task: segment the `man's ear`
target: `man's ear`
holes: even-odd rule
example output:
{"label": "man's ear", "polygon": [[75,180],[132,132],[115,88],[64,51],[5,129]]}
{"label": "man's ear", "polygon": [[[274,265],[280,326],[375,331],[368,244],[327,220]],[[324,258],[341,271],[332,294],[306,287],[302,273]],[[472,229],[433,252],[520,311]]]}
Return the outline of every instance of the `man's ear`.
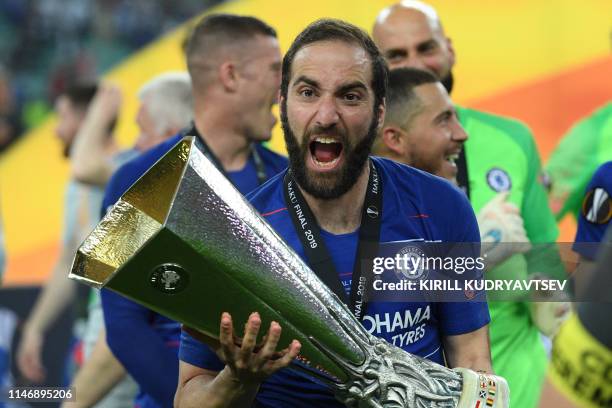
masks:
{"label": "man's ear", "polygon": [[453,45],[452,46],[452,41],[449,37],[445,37],[445,38],[447,45],[448,50],[450,57],[450,65],[451,69],[453,67],[455,63],[456,57]]}
{"label": "man's ear", "polygon": [[380,132],[384,124],[385,117],[386,111],[386,101],[384,98],[383,101],[379,106],[378,108],[377,127],[377,133],[381,133]]}
{"label": "man's ear", "polygon": [[405,133],[402,129],[395,125],[390,124],[383,127],[382,131],[380,132],[381,138],[383,142],[387,149],[396,155],[400,157],[404,156],[405,151],[406,141]]}
{"label": "man's ear", "polygon": [[233,62],[229,61],[226,61],[219,66],[218,70],[219,80],[221,84],[222,84],[226,91],[231,92],[235,92],[238,86],[238,76],[237,69]]}

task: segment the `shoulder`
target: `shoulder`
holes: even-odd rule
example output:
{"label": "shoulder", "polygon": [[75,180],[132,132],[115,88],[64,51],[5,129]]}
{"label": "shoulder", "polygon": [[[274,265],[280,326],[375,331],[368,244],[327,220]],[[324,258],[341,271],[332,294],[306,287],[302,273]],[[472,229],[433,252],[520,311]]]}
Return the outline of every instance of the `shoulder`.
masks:
{"label": "shoulder", "polygon": [[453,200],[466,201],[465,194],[449,181],[442,178],[410,166],[387,159],[379,157],[372,157],[375,163],[380,172],[385,192],[389,191],[395,193],[407,194],[406,197],[410,200],[415,200],[423,203],[430,202],[444,198]]}
{"label": "shoulder", "polygon": [[175,145],[182,139],[182,135],[176,135],[144,152],[126,163],[122,166],[119,169],[114,175],[125,176],[135,175],[140,176]]}
{"label": "shoulder", "polygon": [[114,173],[106,187],[104,201],[104,208],[105,208],[117,201],[122,194],[135,182],[158,160],[176,144],[182,139],[182,135],[177,135],[153,147],[124,164]]}
{"label": "shoulder", "polygon": [[578,226],[575,241],[574,250],[586,258],[593,260],[595,259],[598,246],[594,245],[584,245],[578,244],[584,242],[601,242],[612,220],[612,160],[601,165],[596,171],[587,187],[582,203],[580,214],[578,220]]}
{"label": "shoulder", "polygon": [[606,127],[612,120],[612,101],[601,107],[600,107],[590,114],[584,117],[574,124],[568,133],[574,133],[576,132],[581,134],[585,132],[594,132],[598,129]]}
{"label": "shoulder", "polygon": [[246,198],[251,204],[260,214],[264,215],[281,209],[285,209],[285,204],[283,192],[283,182],[286,171],[282,171],[271,178],[263,184],[245,196]]}
{"label": "shoulder", "polygon": [[527,125],[521,121],[513,118],[473,109],[462,107],[457,107],[458,114],[460,119],[470,120],[482,123],[482,124],[494,126],[510,132],[516,132],[531,135],[531,132]]}
{"label": "shoulder", "polygon": [[469,241],[474,242],[480,240],[475,217],[472,207],[465,193],[449,181],[426,172],[386,159],[377,157],[373,159],[380,170],[384,195],[383,212],[388,213],[393,221],[402,220],[407,214],[411,217],[417,216],[426,219],[427,229],[432,235],[427,239],[440,239],[451,242]]}
{"label": "shoulder", "polygon": [[532,133],[528,126],[524,123],[516,119],[464,107],[456,107],[460,121],[464,126],[469,127],[476,128],[480,127],[485,128],[493,128],[505,134],[512,139],[525,150],[534,150],[535,144]]}
{"label": "shoulder", "polygon": [[594,174],[587,188],[589,190],[598,187],[604,188],[609,194],[612,194],[612,161],[609,161],[599,166],[599,167]]}
{"label": "shoulder", "polygon": [[271,167],[277,171],[275,172],[279,172],[288,166],[288,159],[284,156],[277,153],[271,150],[259,143],[257,143],[256,148],[258,152],[261,156],[265,164],[269,167]]}

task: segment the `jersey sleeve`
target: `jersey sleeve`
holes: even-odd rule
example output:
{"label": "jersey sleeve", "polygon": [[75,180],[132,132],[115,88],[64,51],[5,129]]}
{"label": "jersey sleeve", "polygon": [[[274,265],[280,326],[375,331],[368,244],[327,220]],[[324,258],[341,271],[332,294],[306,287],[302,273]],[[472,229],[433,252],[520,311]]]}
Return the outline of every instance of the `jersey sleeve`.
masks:
{"label": "jersey sleeve", "polygon": [[595,260],[598,247],[611,223],[612,209],[612,200],[610,196],[612,193],[612,162],[607,162],[601,166],[595,173],[592,179],[586,188],[578,221],[578,227],[573,250],[589,260]]}
{"label": "jersey sleeve", "polygon": [[217,356],[213,350],[203,343],[199,341],[182,329],[181,334],[179,353],[179,358],[180,360],[195,366],[212,371],[221,371],[225,365]]}
{"label": "jersey sleeve", "polygon": [[[484,326],[490,322],[490,318],[488,306],[484,292],[469,294],[465,294],[465,300],[457,302],[442,302],[437,304],[440,328],[443,335],[459,335],[474,331]],[[475,214],[467,198],[461,193],[457,191],[457,200],[456,207],[457,211],[449,221],[451,228],[447,241],[460,245],[461,256],[477,259],[480,255],[480,234]],[[472,277],[476,279],[483,279],[483,269],[476,269]]]}

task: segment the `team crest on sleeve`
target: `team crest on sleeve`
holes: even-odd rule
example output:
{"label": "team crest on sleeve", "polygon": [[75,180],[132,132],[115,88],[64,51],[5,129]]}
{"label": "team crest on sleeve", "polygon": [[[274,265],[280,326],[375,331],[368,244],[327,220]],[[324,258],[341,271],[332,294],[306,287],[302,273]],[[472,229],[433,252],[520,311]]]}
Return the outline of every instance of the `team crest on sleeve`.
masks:
{"label": "team crest on sleeve", "polygon": [[587,221],[594,224],[605,224],[609,222],[612,217],[612,201],[607,191],[602,188],[596,188],[587,192],[582,205],[582,214]]}
{"label": "team crest on sleeve", "polygon": [[497,192],[502,192],[509,191],[512,185],[511,180],[509,174],[505,170],[498,168],[493,168],[488,171],[486,176],[488,184],[490,188]]}

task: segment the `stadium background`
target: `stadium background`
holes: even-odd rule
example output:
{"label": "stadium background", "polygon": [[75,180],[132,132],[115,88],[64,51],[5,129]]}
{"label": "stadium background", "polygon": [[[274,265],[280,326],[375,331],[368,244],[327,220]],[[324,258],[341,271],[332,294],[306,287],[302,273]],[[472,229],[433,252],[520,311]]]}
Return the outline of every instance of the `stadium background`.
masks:
{"label": "stadium background", "polygon": [[[452,98],[460,104],[514,117],[526,122],[534,132],[541,156],[544,162],[560,138],[573,123],[610,99],[612,92],[612,57],[610,51],[612,39],[612,7],[609,0],[591,0],[580,2],[568,0],[517,0],[510,2],[495,2],[483,0],[437,0],[430,3],[438,9],[447,33],[451,36],[458,58],[454,72],[457,84]],[[68,177],[68,163],[61,158],[59,144],[54,135],[55,117],[51,114],[40,126],[30,131],[0,158],[0,198],[8,262],[4,285],[38,284],[46,278],[57,258],[62,219],[64,187]],[[292,39],[306,25],[318,17],[336,17],[350,21],[369,31],[377,12],[392,1],[374,0],[313,0],[306,2],[271,0],[240,0],[224,3],[210,10],[254,15],[263,19],[278,30],[282,51],[286,50]],[[197,17],[131,55],[108,72],[104,77],[119,84],[124,94],[124,105],[116,134],[122,146],[129,146],[137,134],[134,119],[138,103],[136,93],[140,86],[158,72],[185,68],[180,47],[189,26]],[[572,241],[576,223],[568,217],[561,223],[562,233],[559,241]],[[276,127],[271,145],[276,150],[283,151],[282,135]]]}

